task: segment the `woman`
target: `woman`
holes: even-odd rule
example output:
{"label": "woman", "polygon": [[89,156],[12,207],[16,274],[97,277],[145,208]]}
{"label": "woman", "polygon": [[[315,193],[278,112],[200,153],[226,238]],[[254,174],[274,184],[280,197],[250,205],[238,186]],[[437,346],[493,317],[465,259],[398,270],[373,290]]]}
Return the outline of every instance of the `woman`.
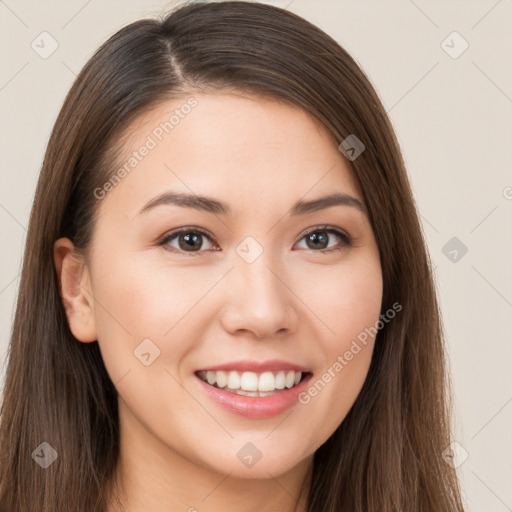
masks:
{"label": "woman", "polygon": [[441,325],[428,256],[398,143],[378,96],[354,60],[330,37],[297,15],[269,5],[241,2],[184,5],[162,20],[142,20],[125,27],[107,41],[87,63],[68,94],[49,141],[32,210],[8,365],[1,420],[0,506],[9,511],[250,511],[463,511],[456,474],[441,456],[451,440]]}

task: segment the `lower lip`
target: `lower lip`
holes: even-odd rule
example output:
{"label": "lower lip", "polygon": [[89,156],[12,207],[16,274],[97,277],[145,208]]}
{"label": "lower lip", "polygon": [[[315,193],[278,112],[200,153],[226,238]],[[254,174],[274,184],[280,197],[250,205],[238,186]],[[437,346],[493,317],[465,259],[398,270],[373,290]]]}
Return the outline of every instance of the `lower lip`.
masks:
{"label": "lower lip", "polygon": [[277,416],[285,411],[298,401],[298,396],[305,390],[313,374],[308,374],[298,385],[272,395],[264,397],[251,397],[225,391],[210,385],[195,375],[202,388],[212,400],[224,407],[230,412],[237,415],[252,419],[262,419]]}

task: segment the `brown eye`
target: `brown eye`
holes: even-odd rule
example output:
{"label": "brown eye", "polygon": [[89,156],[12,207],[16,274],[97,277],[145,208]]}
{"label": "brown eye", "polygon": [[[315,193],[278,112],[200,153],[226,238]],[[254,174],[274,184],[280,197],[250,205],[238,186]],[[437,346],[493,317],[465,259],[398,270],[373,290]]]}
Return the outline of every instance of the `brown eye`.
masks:
{"label": "brown eye", "polygon": [[203,244],[202,237],[203,235],[196,233],[186,233],[184,234],[180,234],[178,238],[179,245],[181,249],[186,250],[191,249],[195,250],[199,250]]}
{"label": "brown eye", "polygon": [[[158,244],[175,252],[182,253],[189,253],[189,255],[196,253],[200,254],[216,245],[212,243],[212,238],[209,234],[202,230],[197,228],[183,228],[166,235]],[[301,240],[306,240],[306,248],[318,252],[328,252],[332,250],[341,249],[351,244],[351,238],[342,231],[327,226],[325,227],[319,227],[303,235]],[[212,246],[204,248],[206,239]],[[340,242],[336,243],[336,237]]]}
{"label": "brown eye", "polygon": [[[211,241],[210,236],[202,230],[187,228],[168,234],[158,245],[169,246],[170,248],[179,252],[189,252],[187,253],[201,252],[204,245],[204,240],[207,239]],[[179,246],[175,246],[173,242],[176,238]]]}
{"label": "brown eye", "polygon": [[[351,239],[344,233],[336,229],[330,228],[322,228],[320,227],[303,235],[302,239],[306,239],[306,248],[309,249],[320,252],[324,252],[344,247],[350,245]],[[342,241],[341,246],[338,242],[338,245],[334,244],[329,245],[331,239],[333,235]]]}
{"label": "brown eye", "polygon": [[316,249],[323,249],[327,248],[329,240],[329,235],[324,231],[316,231],[306,235],[307,244],[309,248]]}

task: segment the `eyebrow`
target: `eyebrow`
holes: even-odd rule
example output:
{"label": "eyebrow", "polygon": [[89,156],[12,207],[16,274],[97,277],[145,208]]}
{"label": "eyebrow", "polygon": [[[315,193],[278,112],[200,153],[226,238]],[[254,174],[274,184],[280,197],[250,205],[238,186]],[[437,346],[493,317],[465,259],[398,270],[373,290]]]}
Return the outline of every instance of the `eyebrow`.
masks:
{"label": "eyebrow", "polygon": [[[159,206],[164,205],[174,205],[182,207],[195,209],[218,215],[231,216],[233,215],[232,211],[228,205],[213,198],[191,194],[173,192],[169,191],[162,194],[152,199],[140,210],[139,215]],[[307,201],[300,200],[295,203],[291,209],[290,216],[296,216],[318,211],[329,207],[341,205],[355,208],[366,215],[366,209],[360,200],[354,197],[344,193],[335,193],[330,195]]]}

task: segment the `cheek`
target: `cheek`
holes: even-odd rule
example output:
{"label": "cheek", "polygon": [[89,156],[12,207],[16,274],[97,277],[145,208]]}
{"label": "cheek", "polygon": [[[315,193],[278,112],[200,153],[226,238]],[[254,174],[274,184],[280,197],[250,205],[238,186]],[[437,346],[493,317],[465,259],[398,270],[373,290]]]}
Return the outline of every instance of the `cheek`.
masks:
{"label": "cheek", "polygon": [[[130,262],[112,253],[108,261],[104,259],[98,267],[94,284],[95,316],[99,343],[104,361],[114,383],[129,370],[138,370],[148,368],[144,363],[151,362],[152,369],[160,368],[171,352],[173,361],[179,360],[187,350],[186,340],[182,328],[188,324],[179,320],[185,317],[193,304],[200,298],[199,293],[203,287],[184,282],[184,276],[177,272],[173,273],[172,277],[150,264],[145,264],[136,258]],[[180,343],[172,343],[177,336],[181,338]]]}
{"label": "cheek", "polygon": [[[358,392],[364,381],[371,359],[375,337],[375,326],[379,319],[382,300],[382,276],[380,266],[377,262],[371,265],[363,264],[355,265],[339,279],[337,290],[331,292],[328,301],[331,309],[330,316],[334,333],[326,338],[324,352],[328,359],[325,363],[328,369],[337,370],[336,375],[345,375],[334,385],[340,388],[341,396],[351,396]],[[342,363],[342,369],[335,362]]]}
{"label": "cheek", "polygon": [[379,319],[382,297],[382,276],[379,264],[377,260],[373,265],[356,265],[339,269],[339,273],[330,274],[329,285],[320,286],[316,289],[322,292],[322,296],[309,297],[316,303],[319,316],[327,327],[321,330],[327,334],[318,338],[318,352],[321,356],[321,365],[304,393],[299,399],[300,403],[311,411],[307,421],[316,422],[315,418],[322,418],[322,422],[316,425],[319,437],[326,440],[343,420],[357,398],[366,378],[371,361],[375,338],[375,327]]}
{"label": "cheek", "polygon": [[[311,309],[317,313],[326,330],[326,334],[323,338],[323,353],[332,362],[333,356],[348,349],[355,338],[378,321],[381,308],[383,287],[380,264],[378,259],[358,259],[317,274],[314,280],[316,286],[309,286],[309,291],[304,291],[311,305]],[[330,363],[327,359],[324,363]]]}
{"label": "cheek", "polygon": [[180,364],[195,348],[199,333],[213,321],[216,309],[208,297],[209,293],[221,279],[226,270],[195,266],[169,266],[163,258],[149,258],[144,255],[123,258],[123,252],[107,251],[108,259],[104,258],[95,270],[94,295],[97,300],[95,312],[99,343],[105,364],[114,383],[130,370],[132,377],[139,372],[150,369],[152,373],[168,369],[179,377],[186,368],[181,368]]}
{"label": "cheek", "polygon": [[[342,335],[343,345],[356,338],[368,328],[374,325],[378,320],[381,308],[382,298],[382,277],[380,267],[361,266],[345,276],[342,286],[337,296],[337,303],[339,307],[338,314],[335,318],[334,330]],[[333,303],[336,301],[336,297],[332,297]]]}
{"label": "cheek", "polygon": [[[142,269],[118,262],[115,266],[104,263],[100,269],[94,291],[96,304],[95,311],[99,332],[103,333],[105,339],[108,332],[115,328],[115,323],[126,334],[137,335],[144,331],[147,325],[153,325],[156,318],[161,318],[165,305],[157,287],[157,282],[151,279],[151,271]],[[159,325],[161,331],[164,325]],[[136,326],[136,332],[133,331]]]}

